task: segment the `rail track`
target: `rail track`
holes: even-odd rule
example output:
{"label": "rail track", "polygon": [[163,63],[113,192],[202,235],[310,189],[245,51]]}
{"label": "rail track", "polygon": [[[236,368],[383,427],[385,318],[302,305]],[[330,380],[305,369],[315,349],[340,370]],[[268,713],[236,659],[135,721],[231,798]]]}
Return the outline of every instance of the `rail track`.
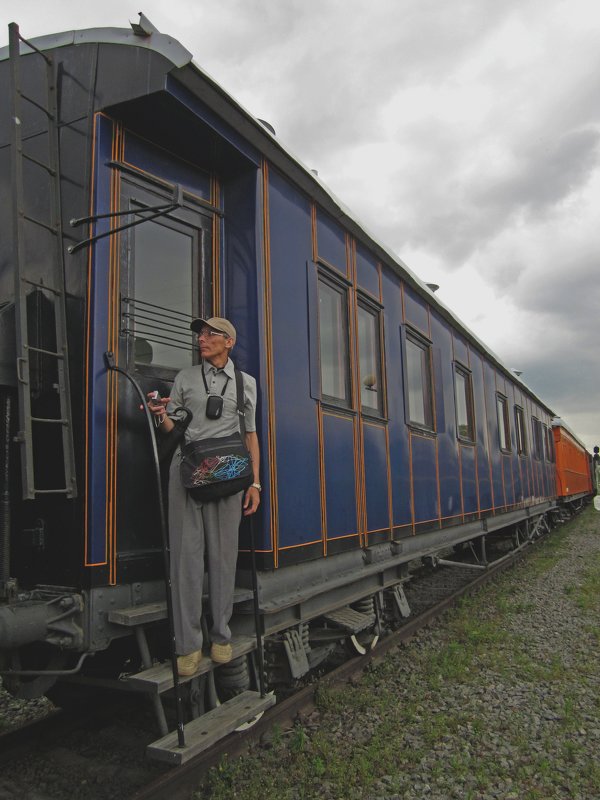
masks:
{"label": "rail track", "polygon": [[[147,762],[144,757],[145,745],[155,738],[151,716],[137,703],[130,705],[121,699],[118,705],[90,710],[84,722],[72,714],[56,713],[44,719],[0,734],[0,764],[4,773],[0,783],[0,800],[4,799],[3,788],[10,787],[16,797],[27,797],[25,785],[30,781],[29,771],[34,763],[53,762],[57,754],[71,773],[73,781],[80,781],[82,794],[72,787],[63,796],[75,800],[80,796],[92,800],[119,797],[141,800],[188,798],[208,770],[219,762],[226,753],[231,758],[240,755],[275,726],[287,727],[314,708],[318,686],[341,684],[358,675],[370,665],[382,659],[390,650],[406,643],[422,628],[430,624],[465,595],[475,592],[503,571],[514,566],[539,540],[526,542],[508,552],[500,545],[487,555],[494,560],[484,567],[475,563],[474,554],[467,552],[455,555],[456,560],[416,566],[404,590],[413,613],[366,653],[349,659],[279,702],[250,728],[232,734],[196,758],[175,769]],[[60,791],[50,786],[35,795],[45,800],[63,800]],[[119,788],[110,785],[115,781],[119,782]]]}
{"label": "rail track", "polygon": [[[406,643],[421,629],[432,623],[462,598],[477,591],[504,571],[515,566],[526,555],[528,545],[536,544],[540,539],[524,544],[506,554],[501,547],[494,550],[495,560],[474,575],[472,562],[463,566],[446,566],[418,568],[405,590],[411,608],[418,610],[397,629],[378,641],[376,646],[365,654],[350,659],[268,710],[252,728],[233,734],[204,753],[201,757],[163,775],[134,793],[129,800],[158,800],[167,796],[172,800],[186,800],[209,769],[218,764],[226,753],[231,759],[239,756],[275,726],[287,727],[301,716],[308,715],[315,705],[317,690],[324,684],[331,686],[340,685],[357,676],[370,665],[382,660],[389,651]],[[425,597],[435,595],[434,604],[427,604]]]}

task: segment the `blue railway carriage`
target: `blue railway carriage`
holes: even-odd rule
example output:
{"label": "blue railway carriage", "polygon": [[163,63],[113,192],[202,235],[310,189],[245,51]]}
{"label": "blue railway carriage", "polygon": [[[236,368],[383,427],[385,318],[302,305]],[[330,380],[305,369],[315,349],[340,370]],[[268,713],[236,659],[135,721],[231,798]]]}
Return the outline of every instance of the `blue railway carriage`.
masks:
{"label": "blue railway carriage", "polygon": [[[0,52],[1,117],[0,122],[0,385],[3,479],[0,581],[0,650],[5,684],[23,697],[56,690],[73,674],[90,680],[122,674],[134,632],[146,631],[144,665],[164,655],[164,576],[150,437],[136,394],[127,380],[106,368],[106,352],[146,390],[168,392],[176,371],[199,361],[188,322],[195,316],[227,315],[237,327],[236,364],[257,378],[263,494],[255,531],[260,621],[266,645],[266,670],[274,683],[299,677],[343,640],[368,647],[390,613],[409,613],[402,592],[408,561],[493,534],[534,525],[554,508],[556,492],[550,409],[495,357],[400,260],[370,235],[314,174],[290,155],[269,125],[251,116],[193,62],[189,52],[142,17],[130,30],[98,29],[51,35],[26,44],[11,25],[11,45]],[[240,531],[239,584],[234,622],[236,635],[252,634],[247,523]]]}

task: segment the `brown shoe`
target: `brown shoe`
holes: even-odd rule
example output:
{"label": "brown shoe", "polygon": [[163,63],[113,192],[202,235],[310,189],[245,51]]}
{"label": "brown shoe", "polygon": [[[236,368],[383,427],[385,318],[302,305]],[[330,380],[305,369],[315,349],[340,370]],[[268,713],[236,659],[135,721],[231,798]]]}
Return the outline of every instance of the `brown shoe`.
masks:
{"label": "brown shoe", "polygon": [[202,657],[202,651],[196,651],[177,658],[177,664],[178,674],[181,676],[191,676],[198,670]]}
{"label": "brown shoe", "polygon": [[213,643],[211,647],[211,660],[220,664],[229,663],[232,659],[232,647],[230,643],[223,644]]}

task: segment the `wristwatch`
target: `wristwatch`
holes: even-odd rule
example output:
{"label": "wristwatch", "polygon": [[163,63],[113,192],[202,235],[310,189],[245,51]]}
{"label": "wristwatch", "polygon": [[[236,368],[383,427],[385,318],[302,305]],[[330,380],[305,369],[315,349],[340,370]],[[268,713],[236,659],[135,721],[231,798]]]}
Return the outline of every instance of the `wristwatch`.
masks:
{"label": "wristwatch", "polygon": [[260,483],[252,483],[250,488],[254,488],[258,490],[260,493],[262,490],[262,488]]}

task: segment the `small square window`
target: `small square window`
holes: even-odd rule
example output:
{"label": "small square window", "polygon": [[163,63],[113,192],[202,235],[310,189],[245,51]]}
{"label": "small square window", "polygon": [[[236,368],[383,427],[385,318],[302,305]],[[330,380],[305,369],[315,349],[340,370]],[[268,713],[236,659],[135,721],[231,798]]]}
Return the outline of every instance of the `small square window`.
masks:
{"label": "small square window", "polygon": [[542,426],[540,420],[535,417],[532,417],[533,441],[533,455],[536,460],[542,460],[544,456],[544,448]]}
{"label": "small square window", "polygon": [[319,278],[319,326],[321,377],[321,392],[324,400],[329,400],[350,407],[350,381],[349,377],[347,293],[346,289],[331,281]]}
{"label": "small square window", "polygon": [[497,416],[498,428],[499,444],[501,451],[508,452],[510,451],[510,426],[508,412],[508,407],[507,398],[500,394],[496,394],[497,408]]}
{"label": "small square window", "polygon": [[383,414],[383,396],[381,374],[381,352],[379,318],[379,313],[359,303],[358,308],[358,341],[360,380],[361,406],[363,410],[381,415]]}
{"label": "small square window", "polygon": [[526,455],[527,451],[527,446],[525,429],[524,412],[520,406],[515,406],[515,423],[516,429],[517,449],[518,455]]}
{"label": "small square window", "polygon": [[472,380],[470,372],[457,364],[455,367],[455,394],[456,414],[457,434],[459,439],[470,441],[474,441],[474,424],[473,403]]}
{"label": "small square window", "polygon": [[407,332],[405,349],[406,357],[406,377],[407,385],[406,389],[409,423],[433,430],[433,405],[430,345],[414,334]]}

